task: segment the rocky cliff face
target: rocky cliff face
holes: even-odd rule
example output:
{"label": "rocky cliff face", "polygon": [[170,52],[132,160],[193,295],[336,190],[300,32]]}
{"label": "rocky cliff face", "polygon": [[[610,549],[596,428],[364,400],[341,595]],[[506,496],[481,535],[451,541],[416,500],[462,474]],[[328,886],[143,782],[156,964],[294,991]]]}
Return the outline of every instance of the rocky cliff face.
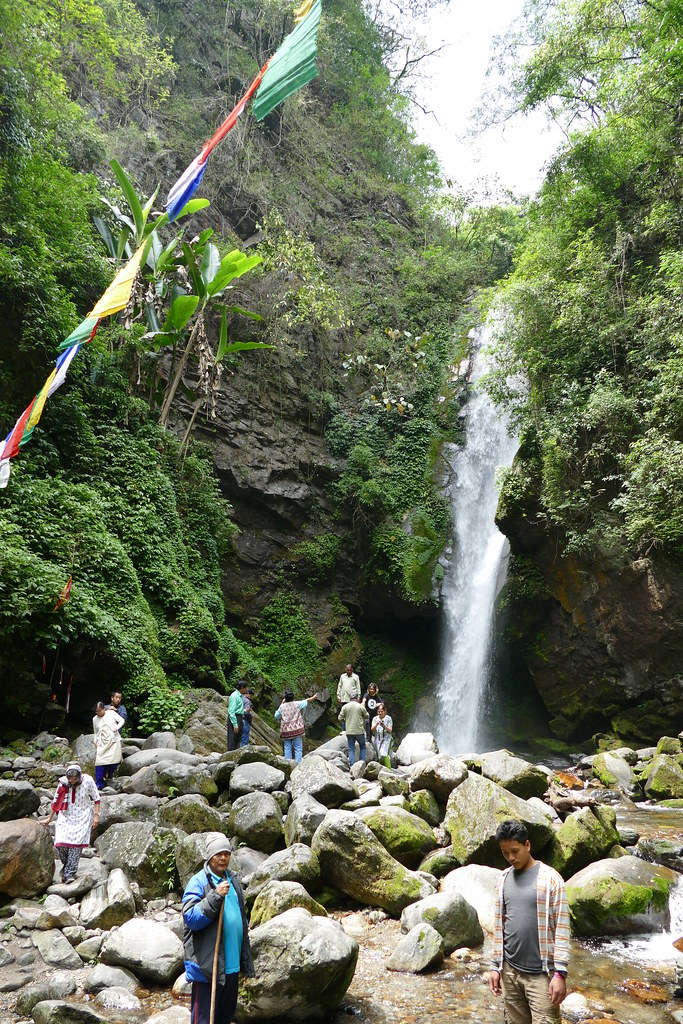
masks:
{"label": "rocky cliff face", "polygon": [[551,715],[551,728],[560,739],[581,739],[596,733],[611,732],[623,740],[650,741],[664,732],[683,728],[683,577],[674,564],[660,562],[654,557],[631,559],[623,551],[592,558],[560,554],[556,539],[550,537],[538,521],[532,507],[499,513],[498,527],[509,537],[513,554],[511,576],[508,585],[509,620],[532,679]]}

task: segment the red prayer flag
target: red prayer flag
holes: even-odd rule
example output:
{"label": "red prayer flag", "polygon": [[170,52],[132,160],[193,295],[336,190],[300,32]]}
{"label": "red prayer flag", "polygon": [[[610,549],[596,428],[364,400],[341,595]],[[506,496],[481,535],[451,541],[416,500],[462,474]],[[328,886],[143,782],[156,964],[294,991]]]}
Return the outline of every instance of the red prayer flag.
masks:
{"label": "red prayer flag", "polygon": [[65,586],[62,591],[58,600],[54,608],[55,612],[59,608],[69,600],[72,584],[72,576],[70,576]]}

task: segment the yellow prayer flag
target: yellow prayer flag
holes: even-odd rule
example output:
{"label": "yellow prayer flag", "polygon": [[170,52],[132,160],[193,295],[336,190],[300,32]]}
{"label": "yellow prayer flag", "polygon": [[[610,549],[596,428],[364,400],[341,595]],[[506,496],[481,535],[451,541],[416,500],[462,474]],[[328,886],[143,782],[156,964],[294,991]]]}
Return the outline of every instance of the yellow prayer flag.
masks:
{"label": "yellow prayer flag", "polygon": [[25,427],[25,432],[31,430],[36,426],[40,419],[46,402],[49,396],[50,388],[55,378],[58,369],[55,367],[42,388],[35,401],[30,415]]}
{"label": "yellow prayer flag", "polygon": [[310,11],[313,5],[314,0],[303,0],[301,5],[294,13],[295,24],[299,24]]}
{"label": "yellow prayer flag", "polygon": [[143,252],[148,242],[144,241],[126,265],[122,268],[98,302],[88,315],[88,319],[93,318],[101,319],[114,314],[125,308],[129,300],[134,279],[139,267]]}

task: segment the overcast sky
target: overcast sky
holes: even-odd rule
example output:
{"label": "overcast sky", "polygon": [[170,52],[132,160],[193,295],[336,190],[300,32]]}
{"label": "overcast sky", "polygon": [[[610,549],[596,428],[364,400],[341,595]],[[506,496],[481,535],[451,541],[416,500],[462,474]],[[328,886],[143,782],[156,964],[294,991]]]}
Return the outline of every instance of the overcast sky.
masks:
{"label": "overcast sky", "polygon": [[501,187],[519,194],[533,193],[541,183],[544,164],[562,142],[562,134],[556,126],[548,128],[544,114],[538,113],[516,118],[504,127],[490,129],[475,140],[464,138],[470,126],[470,115],[477,105],[485,88],[485,76],[493,37],[503,33],[521,10],[524,0],[478,0],[468,3],[452,0],[448,8],[436,10],[421,30],[430,49],[444,42],[449,44],[425,66],[426,83],[419,90],[421,101],[435,112],[436,118],[416,112],[415,125],[419,139],[431,145],[438,155],[445,173],[461,186],[474,186],[480,178],[497,179]]}

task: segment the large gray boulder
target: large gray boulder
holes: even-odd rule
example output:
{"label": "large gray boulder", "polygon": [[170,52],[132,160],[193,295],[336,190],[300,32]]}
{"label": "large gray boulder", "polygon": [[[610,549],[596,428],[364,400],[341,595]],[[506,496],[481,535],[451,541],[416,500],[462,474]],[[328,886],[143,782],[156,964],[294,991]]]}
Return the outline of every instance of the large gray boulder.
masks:
{"label": "large gray boulder", "polygon": [[47,980],[35,982],[23,988],[17,997],[15,1011],[22,1016],[29,1016],[37,1003],[50,1000],[61,1000],[75,991],[78,986],[73,971],[61,970],[53,972]]}
{"label": "large gray boulder", "polygon": [[437,930],[429,924],[423,922],[418,924],[399,940],[386,963],[387,969],[400,972],[420,973],[440,966],[444,959],[444,940]]}
{"label": "large gray boulder", "polygon": [[202,760],[200,756],[166,748],[153,748],[136,752],[123,760],[119,768],[119,775],[124,777],[133,775],[141,769],[149,766],[158,767],[162,764],[166,765],[171,763],[193,767],[199,765]]}
{"label": "large gray boulder", "polygon": [[350,775],[317,754],[307,755],[293,770],[290,781],[293,801],[308,793],[327,807],[337,807],[346,802],[357,798],[358,791]]}
{"label": "large gray boulder", "polygon": [[114,868],[110,873],[106,882],[91,889],[84,897],[81,903],[80,922],[85,928],[98,928],[109,929],[123,924],[135,915],[135,899],[125,872],[119,868]]}
{"label": "large gray boulder", "polygon": [[148,795],[133,793],[135,794],[122,794],[108,795],[100,803],[100,820],[98,826],[93,829],[92,836],[94,840],[104,833],[111,825],[132,822],[156,822],[158,814],[158,800]]}
{"label": "large gray boulder", "polygon": [[[108,874],[107,869],[98,857],[87,858],[81,858],[76,879],[70,883],[64,883],[58,880],[53,882],[47,889],[48,894],[55,894],[69,900],[78,900],[95,885],[105,882]],[[61,869],[61,863],[54,872],[54,878],[59,880]]]}
{"label": "large gray boulder", "polygon": [[230,869],[236,873],[244,886],[249,884],[255,871],[267,860],[269,855],[262,851],[258,851],[246,846],[241,846],[234,849],[231,856]]}
{"label": "large gray boulder", "polygon": [[490,933],[494,932],[495,907],[499,882],[502,874],[502,870],[483,865],[472,864],[449,871],[441,880],[441,892],[456,893],[465,898],[470,905],[474,907],[481,927]]}
{"label": "large gray boulder", "polygon": [[28,818],[21,818],[16,820],[0,822],[0,893],[13,897],[30,897],[41,894],[52,881],[54,868],[54,857],[52,840],[49,829],[43,824]]}
{"label": "large gray boulder", "polygon": [[100,956],[103,963],[127,969],[139,977],[163,985],[170,985],[183,968],[183,946],[181,940],[165,925],[146,919],[134,918],[117,929],[110,932],[103,944]]}
{"label": "large gray boulder", "polygon": [[437,846],[432,828],[421,818],[399,807],[378,806],[361,809],[355,812],[365,822],[389,853],[404,866],[415,869],[425,856]]}
{"label": "large gray boulder", "polygon": [[[207,832],[181,836],[175,850],[175,865],[180,885],[180,891],[184,890],[191,877],[202,868],[206,860],[207,843],[212,839],[225,837],[223,832]],[[235,859],[233,855],[231,859],[231,869],[236,870],[232,862]]]}
{"label": "large gray boulder", "polygon": [[83,1003],[72,1003],[59,1000],[46,1000],[36,1004],[32,1010],[32,1014],[35,1024],[108,1024],[108,1018]]}
{"label": "large gray boulder", "polygon": [[481,754],[478,759],[483,776],[492,780],[503,788],[525,800],[531,797],[542,797],[548,787],[548,780],[546,771],[516,756],[506,749]]}
{"label": "large gray boulder", "polygon": [[307,891],[300,883],[292,881],[286,881],[270,880],[260,890],[258,895],[254,901],[250,916],[250,927],[256,927],[294,907],[302,907],[314,916],[327,916],[327,912]]}
{"label": "large gray boulder", "polygon": [[274,1018],[301,1021],[329,1016],[339,1005],[353,978],[358,954],[358,943],[345,933],[338,923],[328,918],[314,917],[303,908],[293,908],[254,929],[250,936],[256,977],[242,981],[236,1018],[239,1022],[268,1021]]}
{"label": "large gray boulder", "polygon": [[206,797],[196,794],[187,794],[174,798],[159,806],[158,814],[160,823],[173,828],[179,828],[188,834],[200,832],[219,832],[227,834],[228,826],[228,817],[215,808],[210,806]]}
{"label": "large gray boulder", "polygon": [[100,858],[107,867],[124,869],[129,878],[137,883],[144,897],[151,898],[163,895],[176,886],[177,879],[175,865],[175,852],[178,841],[184,834],[179,830],[173,830],[146,823],[130,822],[111,826],[95,843]]}
{"label": "large gray boulder", "polygon": [[396,752],[397,761],[401,765],[408,766],[429,758],[439,753],[438,746],[434,737],[431,733],[409,733],[403,739]]}
{"label": "large gray boulder", "polygon": [[160,795],[174,795],[199,794],[205,797],[210,801],[215,801],[218,795],[218,790],[211,771],[205,764],[195,766],[184,764],[164,762],[156,766],[157,789]]}
{"label": "large gray boulder", "polygon": [[[617,789],[630,797],[636,794],[639,787],[629,759],[615,751],[601,752],[595,756],[592,766],[593,775],[609,789]],[[629,752],[635,756],[635,752]]]}
{"label": "large gray boulder", "polygon": [[0,779],[0,821],[28,817],[38,810],[40,803],[40,798],[33,786],[28,781],[19,781]]}
{"label": "large gray boulder", "polygon": [[417,762],[410,774],[410,788],[414,791],[425,789],[431,791],[439,802],[445,804],[452,790],[462,783],[467,776],[467,766],[457,758],[444,754],[437,754]]}
{"label": "large gray boulder", "polygon": [[315,892],[321,887],[321,874],[318,856],[306,844],[294,844],[293,846],[273,854],[254,870],[245,894],[246,903],[250,906],[269,881],[288,881],[299,882],[308,892]]}
{"label": "large gray boulder", "polygon": [[532,850],[539,851],[552,839],[553,829],[547,816],[537,808],[506,790],[493,781],[469,771],[467,778],[450,794],[443,826],[450,835],[453,852],[461,864],[480,863],[504,868],[505,862],[495,838],[496,829],[501,822],[507,819],[521,820],[528,829]]}
{"label": "large gray boulder", "polygon": [[602,806],[582,808],[568,815],[543,852],[543,860],[562,874],[566,879],[591,863],[607,856],[611,848],[621,842],[616,826],[616,813],[611,807]]}
{"label": "large gray boulder", "polygon": [[283,789],[286,780],[285,773],[279,769],[262,762],[255,762],[241,764],[235,767],[231,775],[229,787],[230,795],[233,800],[245,794],[255,792],[272,792]]}
{"label": "large gray boulder", "polygon": [[601,860],[579,871],[567,880],[567,894],[574,933],[582,937],[616,935],[643,932],[656,932],[667,929],[670,923],[669,892],[679,878],[676,872],[664,867],[647,863],[634,856],[625,856]]}
{"label": "large gray boulder", "polygon": [[229,832],[241,841],[265,852],[270,853],[284,845],[284,832],[282,812],[277,802],[270,793],[252,792],[237,798],[232,804],[229,820]]}
{"label": "large gray boulder", "polygon": [[644,790],[647,797],[654,800],[671,799],[683,799],[683,769],[677,762],[674,757],[664,753],[659,753],[652,760],[648,766],[644,782]]}
{"label": "large gray boulder", "polygon": [[475,910],[458,892],[439,892],[431,895],[405,908],[401,915],[401,930],[405,933],[410,932],[415,926],[425,922],[431,925],[444,939],[444,950],[447,955],[457,948],[465,946],[474,947],[481,945],[484,940],[484,935]]}
{"label": "large gray boulder", "polygon": [[45,930],[60,929],[75,925],[75,920],[71,906],[63,897],[55,894],[50,894],[43,901],[32,906],[21,905],[17,910],[12,919],[12,923],[17,929],[26,928]]}
{"label": "large gray boulder", "polygon": [[298,843],[304,843],[310,846],[315,831],[322,822],[327,812],[327,807],[308,793],[304,793],[292,802],[288,810],[284,826],[285,840],[288,846]]}
{"label": "large gray boulder", "polygon": [[39,951],[44,962],[49,965],[68,970],[80,968],[82,965],[82,961],[69,942],[59,929],[45,931],[34,931],[31,936],[33,943]]}
{"label": "large gray boulder", "polygon": [[312,849],[318,855],[323,881],[364,904],[383,908],[393,916],[398,916],[407,905],[432,893],[434,889],[424,878],[407,869],[392,857],[361,818],[354,812],[331,810],[313,836]]}
{"label": "large gray boulder", "polygon": [[80,764],[84,772],[86,772],[94,776],[95,772],[95,759],[94,736],[92,732],[91,733],[82,735],[77,738],[72,745],[73,760]]}
{"label": "large gray boulder", "polygon": [[87,976],[83,986],[86,992],[95,993],[110,987],[126,988],[134,993],[140,986],[138,979],[130,972],[117,967],[111,967],[104,964],[97,964]]}
{"label": "large gray boulder", "polygon": [[170,731],[159,731],[153,733],[145,739],[142,745],[142,750],[155,749],[177,749],[177,742],[175,734]]}

